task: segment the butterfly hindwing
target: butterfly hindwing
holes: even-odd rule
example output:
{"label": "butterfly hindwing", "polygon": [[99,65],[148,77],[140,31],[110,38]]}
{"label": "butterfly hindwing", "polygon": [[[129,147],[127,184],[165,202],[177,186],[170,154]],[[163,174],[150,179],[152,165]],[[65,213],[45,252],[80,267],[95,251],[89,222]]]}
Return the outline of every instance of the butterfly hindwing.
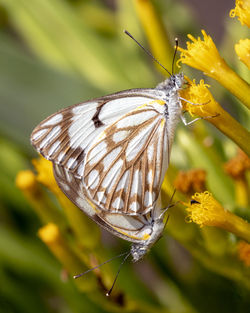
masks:
{"label": "butterfly hindwing", "polygon": [[98,209],[94,204],[87,200],[83,192],[82,180],[77,178],[70,172],[61,166],[54,164],[53,169],[55,178],[60,188],[69,199],[86,214],[94,221],[108,231],[121,238],[131,242],[138,243],[145,240],[149,238],[150,234],[150,228],[147,226],[150,225],[150,216],[128,216],[120,214],[112,214],[108,212],[104,212]]}
{"label": "butterfly hindwing", "polygon": [[87,195],[100,209],[113,213],[120,213],[128,215],[142,215],[151,211],[154,207],[158,198],[159,193],[162,180],[169,162],[168,158],[163,159],[163,154],[167,155],[168,141],[166,129],[166,121],[164,117],[164,102],[157,100],[150,100],[142,106],[130,112],[122,117],[106,129],[92,145],[87,153],[83,181],[83,185],[86,190]]}

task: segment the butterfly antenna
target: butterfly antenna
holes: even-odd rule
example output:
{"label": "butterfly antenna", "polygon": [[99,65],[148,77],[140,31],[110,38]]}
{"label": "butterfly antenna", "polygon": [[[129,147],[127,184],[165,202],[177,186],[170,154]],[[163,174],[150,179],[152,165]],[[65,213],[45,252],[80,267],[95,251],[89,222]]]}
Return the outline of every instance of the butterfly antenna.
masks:
{"label": "butterfly antenna", "polygon": [[130,256],[131,252],[129,250],[128,254],[127,252],[123,260],[120,265],[114,280],[112,285],[108,292],[107,291],[106,296],[110,296],[115,284],[117,279],[122,267],[126,261],[129,256]]}
{"label": "butterfly antenna", "polygon": [[[123,253],[112,258],[111,258],[108,260],[88,270],[84,272],[77,275],[74,275],[73,278],[76,279],[96,269],[106,264],[107,263],[108,263],[113,260],[125,255],[127,256],[128,252],[124,252],[126,253]],[[130,252],[129,253],[130,255]]]}
{"label": "butterfly antenna", "polygon": [[171,76],[171,74],[157,59],[145,48],[126,30],[124,30],[124,33],[127,35],[136,42],[138,46],[142,48],[154,61],[158,64]]}
{"label": "butterfly antenna", "polygon": [[[176,189],[174,189],[174,191],[170,199],[168,206],[165,208],[164,209],[162,213],[160,214],[159,218],[161,218],[165,213],[168,209],[176,205],[177,202],[178,204],[178,200],[176,203],[171,204],[174,196],[176,192]],[[169,217],[168,217],[166,222],[168,221]],[[166,223],[165,224],[166,226]]]}
{"label": "butterfly antenna", "polygon": [[178,38],[175,38],[175,43],[176,43],[175,48],[172,64],[172,74],[173,76],[174,68],[174,63],[176,56],[178,48]]}

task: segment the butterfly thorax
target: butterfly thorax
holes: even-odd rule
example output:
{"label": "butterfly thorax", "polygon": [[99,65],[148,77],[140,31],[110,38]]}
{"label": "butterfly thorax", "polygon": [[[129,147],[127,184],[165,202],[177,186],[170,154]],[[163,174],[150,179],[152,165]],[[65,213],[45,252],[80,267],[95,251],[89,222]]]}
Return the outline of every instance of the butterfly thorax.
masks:
{"label": "butterfly thorax", "polygon": [[156,86],[156,89],[164,91],[164,92],[166,95],[167,96],[171,95],[171,93],[175,93],[182,88],[184,81],[184,77],[183,73],[181,73],[179,74],[171,75],[170,77],[162,82]]}
{"label": "butterfly thorax", "polygon": [[143,243],[137,243],[132,245],[131,248],[131,253],[133,260],[133,262],[136,262],[144,257],[145,255],[155,243],[162,235],[165,225],[163,221],[163,217],[160,217],[154,221],[152,221],[151,228],[152,226],[152,231],[151,235],[149,239]]}
{"label": "butterfly thorax", "polygon": [[172,139],[170,143],[169,141],[170,146],[171,146],[176,126],[182,113],[182,104],[180,100],[179,93],[180,89],[181,90],[184,83],[184,77],[183,72],[179,74],[172,75],[167,79],[161,83],[156,86],[156,89],[161,91],[163,94],[162,98],[165,102],[166,103],[165,108],[165,118],[167,122],[168,137]]}

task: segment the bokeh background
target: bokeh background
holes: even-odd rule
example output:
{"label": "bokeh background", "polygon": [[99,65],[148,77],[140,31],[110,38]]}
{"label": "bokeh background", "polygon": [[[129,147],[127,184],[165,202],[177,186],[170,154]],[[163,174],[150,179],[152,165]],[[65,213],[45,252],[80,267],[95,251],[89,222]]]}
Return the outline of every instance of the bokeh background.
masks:
{"label": "bokeh background", "polygon": [[[170,216],[169,230],[144,261],[137,264],[126,263],[123,268],[114,291],[114,297],[110,299],[105,298],[105,288],[111,285],[119,264],[119,259],[102,267],[95,277],[98,281],[94,287],[88,286],[88,282],[93,280],[92,276],[82,278],[83,286],[75,284],[69,269],[65,268],[38,237],[37,232],[44,224],[34,208],[37,204],[31,201],[15,184],[16,177],[20,171],[30,169],[35,172],[31,160],[38,157],[30,145],[29,138],[31,131],[41,120],[61,108],[109,93],[131,88],[152,87],[164,79],[151,60],[122,32],[126,28],[146,47],[150,47],[134,1],[122,0],[110,1],[106,0],[0,0],[0,312],[8,313],[87,312],[193,312],[211,313],[250,312],[249,268],[236,258],[236,237],[221,230],[201,230],[196,226],[186,223],[184,209],[177,209],[176,215]],[[197,37],[203,28],[212,36],[223,57],[244,79],[249,80],[249,73],[245,65],[240,63],[233,51],[233,46],[240,38],[249,36],[248,29],[237,21],[229,18],[229,12],[234,6],[234,1],[187,1],[160,0],[151,2],[163,26],[168,42],[173,43],[176,35],[184,48],[188,32]],[[224,187],[216,192],[225,206],[248,219],[249,211],[235,204],[233,181],[217,168],[234,156],[237,150],[236,145],[205,122],[199,122],[200,128],[179,126],[172,155],[173,161],[169,176],[173,182],[178,171],[199,168],[209,171],[213,167],[210,185],[219,180]],[[128,249],[130,245],[102,231],[99,238],[99,228],[89,220],[89,238],[95,237],[95,244],[78,243],[71,225],[65,217],[64,234],[70,247],[77,253],[77,249],[82,251],[79,259],[85,264],[92,258],[103,261]],[[214,96],[243,126],[248,127],[249,115],[234,98],[217,83],[206,77]],[[63,207],[53,193],[40,186],[42,195],[41,206],[49,204],[63,216]],[[212,150],[217,159],[203,158],[206,153],[204,141],[199,139],[198,132],[205,134],[206,141],[214,144]],[[205,78],[202,73],[184,66],[183,71],[191,78]],[[183,132],[187,134],[190,149],[178,139]],[[182,197],[186,197],[177,193],[176,200]],[[166,66],[171,66],[171,58]]]}

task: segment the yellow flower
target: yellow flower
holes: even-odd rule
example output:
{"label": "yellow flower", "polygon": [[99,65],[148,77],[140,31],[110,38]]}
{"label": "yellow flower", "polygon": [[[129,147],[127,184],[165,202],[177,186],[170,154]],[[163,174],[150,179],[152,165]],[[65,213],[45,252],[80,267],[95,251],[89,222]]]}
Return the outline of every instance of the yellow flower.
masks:
{"label": "yellow flower", "polygon": [[243,261],[244,264],[249,267],[250,265],[250,244],[249,244],[244,241],[240,241],[238,244],[237,249],[238,247],[238,256],[241,261]]}
{"label": "yellow flower", "polygon": [[44,185],[48,188],[54,193],[56,194],[60,193],[60,190],[57,184],[53,174],[53,167],[52,162],[49,161],[42,157],[38,158],[40,159],[33,159],[32,162],[37,171],[37,175],[36,177],[37,181]]}
{"label": "yellow flower", "polygon": [[[68,244],[67,240],[64,237],[59,228],[55,223],[49,223],[43,227],[39,229],[38,234],[41,240],[48,246],[51,251],[62,264],[67,271],[73,274],[78,274],[87,270],[89,268],[85,265],[84,265],[80,258]],[[92,291],[96,289],[96,280],[93,274],[95,273],[90,273],[88,276],[88,280],[77,280],[76,283],[82,291]]]}
{"label": "yellow flower", "polygon": [[[200,116],[208,121],[216,127],[223,133],[228,137],[232,139],[239,147],[249,155],[250,155],[250,147],[249,143],[250,139],[250,135],[248,131],[244,128],[229,114],[225,111],[213,97],[208,88],[210,86],[206,84],[201,80],[199,84],[195,84],[195,80],[194,82],[189,81],[190,87],[182,91],[181,96],[194,104],[186,102],[183,103],[183,108],[191,114],[195,114]],[[195,104],[202,104],[200,105],[193,105]]]}
{"label": "yellow flower", "polygon": [[221,206],[212,196],[207,190],[206,192],[202,193],[196,193],[193,197],[192,195],[192,200],[190,206],[186,209],[188,213],[187,220],[190,222],[194,222],[202,227],[205,226],[219,226],[217,225],[225,220],[226,220],[225,212],[227,212]]}
{"label": "yellow flower", "polygon": [[238,42],[240,43],[235,44],[235,50],[240,60],[250,69],[250,39],[242,39]]}
{"label": "yellow flower", "polygon": [[[58,186],[53,174],[53,166],[51,161],[49,161],[42,157],[32,160],[32,162],[35,167],[37,172],[36,180],[51,190],[55,195],[63,208],[66,215],[70,224],[78,239],[81,244],[85,247],[91,248],[98,245],[99,239],[99,230],[97,226],[77,207],[68,199]],[[88,236],[91,231],[91,237]]]}
{"label": "yellow flower", "polygon": [[205,74],[209,75],[209,74],[213,75],[217,73],[217,69],[222,66],[225,61],[222,59],[211,37],[202,29],[202,34],[204,38],[203,41],[199,36],[197,40],[190,34],[186,35],[191,41],[187,41],[187,50],[180,47],[177,48],[181,53],[178,63],[181,62],[198,69],[203,71]]}
{"label": "yellow flower", "polygon": [[202,33],[204,38],[203,41],[199,36],[197,40],[191,35],[189,33],[188,37],[192,42],[187,41],[187,49],[178,48],[181,52],[180,59],[177,61],[188,65],[204,72],[206,75],[211,77],[216,80],[238,98],[244,104],[250,109],[250,88],[249,84],[242,79],[229,67],[225,61],[220,55],[211,37],[202,29]]}
{"label": "yellow flower", "polygon": [[27,194],[27,193],[36,192],[37,188],[37,184],[36,177],[32,171],[30,170],[23,170],[18,173],[16,177],[16,186],[21,190]]}
{"label": "yellow flower", "polygon": [[230,11],[229,15],[233,18],[236,16],[237,16],[242,25],[246,24],[249,28],[250,26],[250,0],[236,0],[235,8]]}
{"label": "yellow flower", "polygon": [[22,191],[24,195],[43,223],[46,223],[50,221],[53,221],[61,225],[63,224],[63,220],[61,214],[57,209],[51,202],[47,195],[41,187],[37,180],[37,176],[30,170],[23,170],[18,173],[16,177],[16,186]]}
{"label": "yellow flower", "polygon": [[207,191],[203,193],[197,193],[193,196],[191,201],[186,210],[187,210],[188,214],[187,219],[188,222],[194,222],[201,227],[206,226],[215,226],[223,229],[227,231],[231,232],[245,240],[250,241],[250,224],[241,218],[230,212],[224,209],[218,201],[213,198],[212,194]]}

